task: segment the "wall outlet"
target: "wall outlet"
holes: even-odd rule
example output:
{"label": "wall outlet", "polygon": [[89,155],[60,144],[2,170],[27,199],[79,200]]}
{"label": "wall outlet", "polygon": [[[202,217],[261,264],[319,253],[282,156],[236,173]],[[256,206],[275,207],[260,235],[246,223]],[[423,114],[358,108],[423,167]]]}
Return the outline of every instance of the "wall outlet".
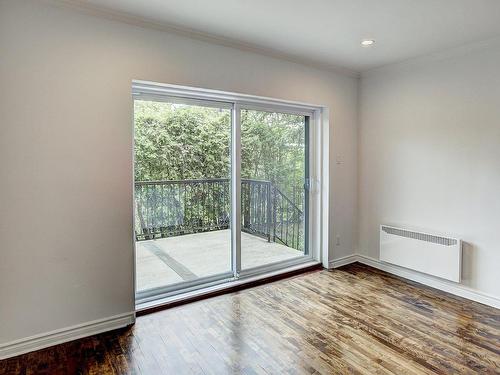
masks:
{"label": "wall outlet", "polygon": [[336,237],[336,246],[339,246],[340,244],[340,237],[338,234]]}

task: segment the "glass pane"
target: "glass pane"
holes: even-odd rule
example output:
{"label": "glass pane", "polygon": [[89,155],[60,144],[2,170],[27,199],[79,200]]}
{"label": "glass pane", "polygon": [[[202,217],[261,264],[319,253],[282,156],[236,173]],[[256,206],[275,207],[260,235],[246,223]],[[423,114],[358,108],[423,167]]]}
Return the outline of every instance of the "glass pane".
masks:
{"label": "glass pane", "polygon": [[241,174],[242,178],[241,193],[241,256],[242,270],[303,256],[306,250],[305,229],[307,193],[304,186],[307,171],[306,164],[306,138],[308,120],[305,116],[252,110],[242,110],[241,115]]}
{"label": "glass pane", "polygon": [[139,293],[146,290],[190,281],[231,271],[230,218],[230,156],[231,110],[204,106],[137,100],[134,103],[135,141],[135,217],[137,289]]}

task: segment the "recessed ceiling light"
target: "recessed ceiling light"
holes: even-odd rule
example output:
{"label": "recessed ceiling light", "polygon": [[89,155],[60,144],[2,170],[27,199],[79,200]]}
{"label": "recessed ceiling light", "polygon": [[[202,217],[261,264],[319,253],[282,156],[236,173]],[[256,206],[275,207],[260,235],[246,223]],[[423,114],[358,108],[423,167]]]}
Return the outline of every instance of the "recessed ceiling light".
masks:
{"label": "recessed ceiling light", "polygon": [[373,45],[375,44],[375,40],[367,39],[361,41],[361,45],[364,47],[368,47]]}

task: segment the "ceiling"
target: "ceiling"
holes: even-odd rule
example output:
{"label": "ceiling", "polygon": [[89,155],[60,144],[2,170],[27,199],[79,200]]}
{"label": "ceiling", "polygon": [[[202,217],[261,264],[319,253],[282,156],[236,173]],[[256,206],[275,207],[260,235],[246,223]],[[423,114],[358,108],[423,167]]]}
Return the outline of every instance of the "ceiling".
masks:
{"label": "ceiling", "polygon": [[[338,67],[360,72],[388,64],[495,37],[500,35],[500,0],[253,0],[74,0],[104,10],[136,17],[182,31],[195,32],[207,35],[226,44],[238,45],[280,55],[299,61],[327,67]],[[360,47],[361,39],[373,39],[377,41],[373,47]]]}

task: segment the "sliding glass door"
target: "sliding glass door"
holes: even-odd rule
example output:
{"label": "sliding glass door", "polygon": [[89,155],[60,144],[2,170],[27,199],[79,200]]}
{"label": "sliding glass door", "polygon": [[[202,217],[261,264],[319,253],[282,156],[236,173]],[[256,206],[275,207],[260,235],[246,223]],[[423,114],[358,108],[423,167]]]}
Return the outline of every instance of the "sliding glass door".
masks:
{"label": "sliding glass door", "polygon": [[134,133],[135,191],[134,195],[136,254],[136,290],[139,301],[163,297],[221,282],[233,280],[268,270],[275,270],[310,259],[309,242],[309,114],[263,107],[257,108],[234,102],[141,93],[134,102]]}
{"label": "sliding glass door", "polygon": [[308,177],[306,140],[307,140],[308,116],[268,111],[242,109],[241,115],[241,268],[245,270],[294,259],[305,255],[307,248],[306,234],[308,192],[305,188]]}
{"label": "sliding glass door", "polygon": [[137,293],[141,293],[168,288],[173,290],[216,278],[232,276],[230,220],[230,193],[231,107],[209,102],[136,100],[134,109],[135,137],[135,216]]}

